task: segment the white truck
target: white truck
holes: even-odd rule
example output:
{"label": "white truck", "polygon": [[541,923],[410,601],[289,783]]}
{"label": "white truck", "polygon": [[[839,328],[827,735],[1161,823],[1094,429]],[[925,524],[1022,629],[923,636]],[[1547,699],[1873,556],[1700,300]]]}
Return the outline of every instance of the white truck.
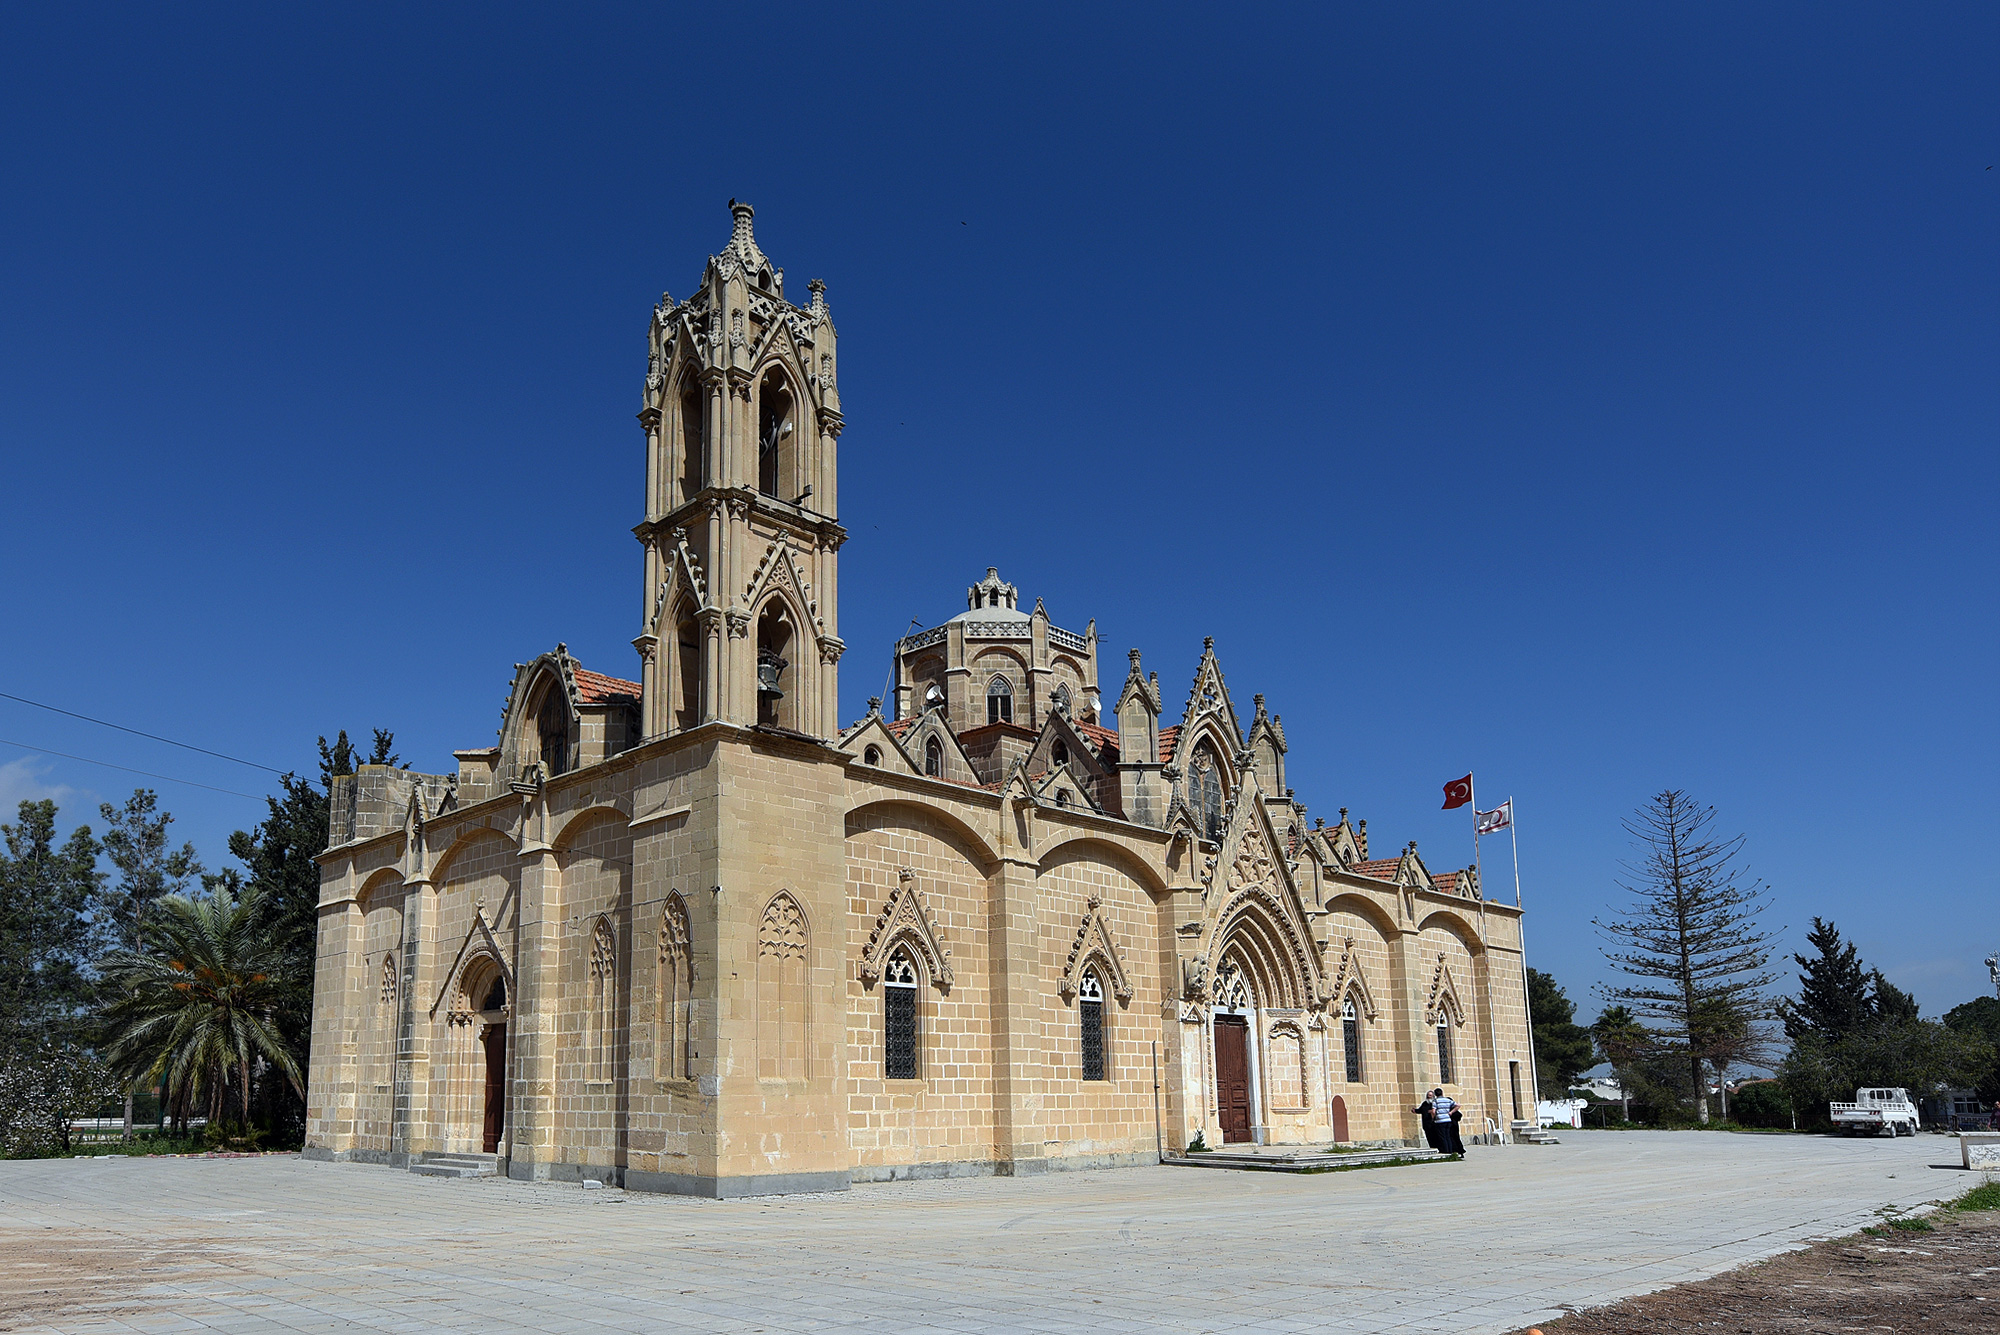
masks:
{"label": "white truck", "polygon": [[1885,1131],[1892,1136],[1916,1134],[1920,1124],[1918,1109],[1904,1088],[1864,1088],[1857,1090],[1854,1102],[1834,1102],[1829,1105],[1835,1130],[1843,1134],[1879,1134]]}

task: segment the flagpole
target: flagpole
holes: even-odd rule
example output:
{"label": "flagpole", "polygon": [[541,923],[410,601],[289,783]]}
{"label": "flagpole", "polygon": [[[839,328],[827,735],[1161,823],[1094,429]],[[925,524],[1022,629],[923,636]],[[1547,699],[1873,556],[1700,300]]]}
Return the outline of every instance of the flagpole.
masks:
{"label": "flagpole", "polygon": [[1518,838],[1515,828],[1514,814],[1511,807],[1512,797],[1508,799],[1510,841],[1513,849],[1514,877],[1516,882],[1517,902],[1517,908],[1522,907],[1521,885],[1518,860]]}

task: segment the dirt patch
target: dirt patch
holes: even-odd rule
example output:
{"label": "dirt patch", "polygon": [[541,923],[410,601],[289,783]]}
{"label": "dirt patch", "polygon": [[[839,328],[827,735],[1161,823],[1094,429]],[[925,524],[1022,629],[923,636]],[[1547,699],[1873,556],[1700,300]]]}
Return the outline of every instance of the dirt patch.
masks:
{"label": "dirt patch", "polygon": [[0,1332],[86,1310],[95,1318],[154,1310],[154,1305],[138,1306],[125,1301],[148,1286],[212,1269],[212,1263],[201,1256],[202,1241],[179,1241],[168,1246],[97,1236],[85,1241],[59,1238],[54,1229],[41,1236],[24,1236],[18,1232],[0,1232],[0,1251],[7,1259],[0,1267]]}
{"label": "dirt patch", "polygon": [[1700,1329],[1737,1335],[1772,1335],[1806,1331],[1925,1332],[1929,1335],[1990,1335],[2000,1328],[2000,1212],[1964,1214],[1940,1211],[1921,1217],[1931,1231],[1887,1227],[1824,1243],[1705,1280],[1574,1313],[1538,1326],[1545,1335],[1646,1335]]}

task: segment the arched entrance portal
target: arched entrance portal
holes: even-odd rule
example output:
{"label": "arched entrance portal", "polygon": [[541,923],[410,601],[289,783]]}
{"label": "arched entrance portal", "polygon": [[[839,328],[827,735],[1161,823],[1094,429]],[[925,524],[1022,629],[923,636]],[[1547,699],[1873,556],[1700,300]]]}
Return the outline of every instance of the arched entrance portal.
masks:
{"label": "arched entrance portal", "polygon": [[1256,1010],[1246,977],[1233,961],[1224,963],[1219,974],[1215,1009],[1212,1014],[1217,1111],[1224,1144],[1253,1141],[1256,1109],[1251,1020]]}
{"label": "arched entrance portal", "polygon": [[479,1069],[472,1084],[478,1110],[480,1152],[499,1154],[506,1130],[508,1022],[511,1011],[505,976],[495,962],[487,959],[469,973],[464,994],[473,1009],[469,1017],[476,1031]]}

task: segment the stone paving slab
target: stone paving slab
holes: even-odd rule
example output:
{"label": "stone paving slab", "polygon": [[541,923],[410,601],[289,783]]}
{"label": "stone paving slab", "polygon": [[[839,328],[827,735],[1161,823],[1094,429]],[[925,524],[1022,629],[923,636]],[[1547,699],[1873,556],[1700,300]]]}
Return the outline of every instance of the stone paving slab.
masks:
{"label": "stone paving slab", "polygon": [[1474,1148],[1466,1161],[1305,1176],[1135,1168],[1029,1178],[890,1183],[819,1196],[713,1201],[490,1179],[425,1178],[381,1167],[277,1159],[0,1162],[0,1328],[72,1335],[189,1332],[767,1332],[1084,1333],[1500,1331],[1743,1264],[1869,1222],[1877,1211],[1955,1195],[1977,1179],[1959,1168],[1956,1144],[1933,1137],[1875,1141],[1691,1133],[1581,1132],[1560,1146]]}

